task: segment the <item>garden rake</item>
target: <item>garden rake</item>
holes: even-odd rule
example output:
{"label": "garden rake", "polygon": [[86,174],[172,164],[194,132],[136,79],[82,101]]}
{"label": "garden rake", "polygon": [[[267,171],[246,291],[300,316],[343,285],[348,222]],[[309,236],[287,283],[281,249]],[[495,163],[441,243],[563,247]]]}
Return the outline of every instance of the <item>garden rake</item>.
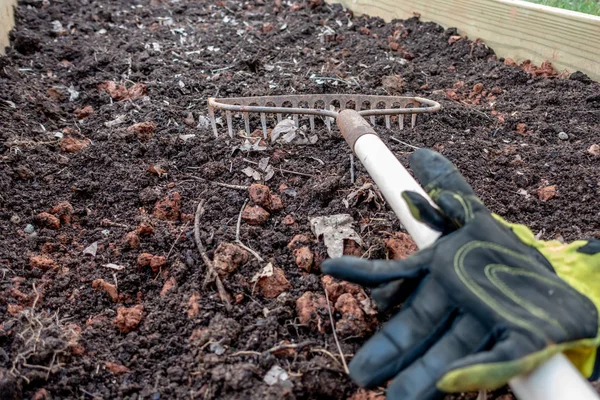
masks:
{"label": "garden rake", "polygon": [[338,126],[349,126],[337,110],[354,110],[354,113],[345,113],[353,118],[369,117],[372,125],[376,125],[376,116],[384,116],[386,128],[391,129],[391,116],[398,116],[398,124],[400,130],[404,129],[405,116],[410,115],[411,127],[415,126],[417,114],[436,112],[441,108],[440,104],[434,101],[417,97],[382,96],[370,95],[336,94],[312,94],[308,95],[288,95],[249,97],[225,98],[209,98],[208,103],[209,114],[215,136],[219,137],[217,129],[217,121],[215,117],[215,109],[223,110],[225,114],[229,136],[233,138],[233,113],[242,113],[246,132],[250,136],[250,113],[259,113],[264,137],[267,138],[267,115],[276,115],[278,123],[282,120],[284,115],[291,115],[297,127],[300,115],[308,115],[311,131],[315,130],[315,116],[324,117],[328,130],[331,130],[331,119],[338,118]]}

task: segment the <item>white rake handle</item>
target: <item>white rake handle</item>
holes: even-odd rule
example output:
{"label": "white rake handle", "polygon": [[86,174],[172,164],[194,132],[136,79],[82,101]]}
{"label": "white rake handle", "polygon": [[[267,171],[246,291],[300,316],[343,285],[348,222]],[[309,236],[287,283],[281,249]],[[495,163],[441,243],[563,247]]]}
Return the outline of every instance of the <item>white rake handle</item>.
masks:
{"label": "white rake handle", "polygon": [[[440,233],[431,229],[413,217],[400,194],[405,191],[412,191],[420,193],[433,204],[431,200],[420,185],[410,174],[381,140],[367,122],[357,114],[350,110],[345,110],[337,117],[337,123],[343,135],[351,146],[354,152],[379,188],[388,203],[419,248],[427,247],[439,239]],[[585,380],[563,354],[558,354],[529,374],[512,379],[509,385],[517,397],[522,400],[598,400],[599,396],[589,383]]]}

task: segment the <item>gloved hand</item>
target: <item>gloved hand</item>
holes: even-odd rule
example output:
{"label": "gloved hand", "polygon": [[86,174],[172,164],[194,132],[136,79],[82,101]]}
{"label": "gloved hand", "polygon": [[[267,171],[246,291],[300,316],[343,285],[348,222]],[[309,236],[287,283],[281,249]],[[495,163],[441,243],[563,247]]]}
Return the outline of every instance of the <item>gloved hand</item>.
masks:
{"label": "gloved hand", "polygon": [[417,193],[407,192],[403,195],[415,217],[444,235],[432,245],[401,261],[373,261],[350,257],[326,260],[322,265],[323,272],[337,278],[372,287],[372,295],[380,308],[388,308],[405,300],[401,311],[364,345],[350,363],[350,375],[362,387],[376,387],[393,378],[387,389],[387,399],[437,399],[445,392],[457,392],[496,388],[505,384],[512,378],[531,371],[558,352],[564,352],[586,377],[590,377],[594,369],[597,348],[600,344],[600,240],[582,240],[566,245],[556,241],[538,241],[527,227],[508,223],[488,210],[453,165],[442,156],[432,151],[420,149],[413,154],[410,161],[413,172],[440,209],[435,209]]}

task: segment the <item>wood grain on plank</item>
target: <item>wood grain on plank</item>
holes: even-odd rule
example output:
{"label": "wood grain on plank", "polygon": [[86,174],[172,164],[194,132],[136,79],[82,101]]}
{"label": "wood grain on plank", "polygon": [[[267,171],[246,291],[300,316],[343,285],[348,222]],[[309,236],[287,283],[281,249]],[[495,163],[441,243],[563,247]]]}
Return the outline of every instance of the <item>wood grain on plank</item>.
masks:
{"label": "wood grain on plank", "polygon": [[14,25],[14,7],[18,0],[0,0],[0,54],[4,54],[4,48],[9,45],[8,34]]}
{"label": "wood grain on plank", "polygon": [[456,27],[460,32],[468,35],[470,39],[480,38],[500,56],[518,61],[529,59],[537,65],[546,60],[551,61],[557,70],[582,71],[595,80],[600,80],[600,17],[534,4],[518,0],[333,0],[329,1],[333,3],[340,3],[357,13],[383,17],[387,22],[395,18],[403,19],[410,18],[416,13],[421,14],[421,20],[435,22],[447,28]]}

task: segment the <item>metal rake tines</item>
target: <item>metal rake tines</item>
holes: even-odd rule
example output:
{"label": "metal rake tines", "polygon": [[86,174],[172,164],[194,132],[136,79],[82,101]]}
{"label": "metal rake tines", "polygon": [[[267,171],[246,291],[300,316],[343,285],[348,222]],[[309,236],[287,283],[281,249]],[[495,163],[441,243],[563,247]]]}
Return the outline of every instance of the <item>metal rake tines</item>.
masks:
{"label": "metal rake tines", "polygon": [[346,94],[320,94],[316,95],[292,95],[222,98],[208,98],[208,110],[215,136],[218,137],[215,113],[215,109],[224,110],[228,129],[229,136],[233,138],[233,112],[242,112],[246,132],[250,135],[250,113],[259,113],[264,137],[267,138],[267,114],[275,114],[279,123],[285,114],[291,114],[297,127],[300,115],[308,115],[311,131],[315,128],[315,116],[325,117],[327,128],[331,131],[331,119],[337,118],[338,110],[349,109],[355,109],[362,117],[370,117],[371,124],[376,125],[376,116],[384,116],[386,127],[391,130],[391,116],[397,115],[400,130],[404,129],[404,115],[411,114],[411,127],[415,126],[417,114],[436,112],[441,108],[440,104],[432,100],[416,97],[386,96]]}

